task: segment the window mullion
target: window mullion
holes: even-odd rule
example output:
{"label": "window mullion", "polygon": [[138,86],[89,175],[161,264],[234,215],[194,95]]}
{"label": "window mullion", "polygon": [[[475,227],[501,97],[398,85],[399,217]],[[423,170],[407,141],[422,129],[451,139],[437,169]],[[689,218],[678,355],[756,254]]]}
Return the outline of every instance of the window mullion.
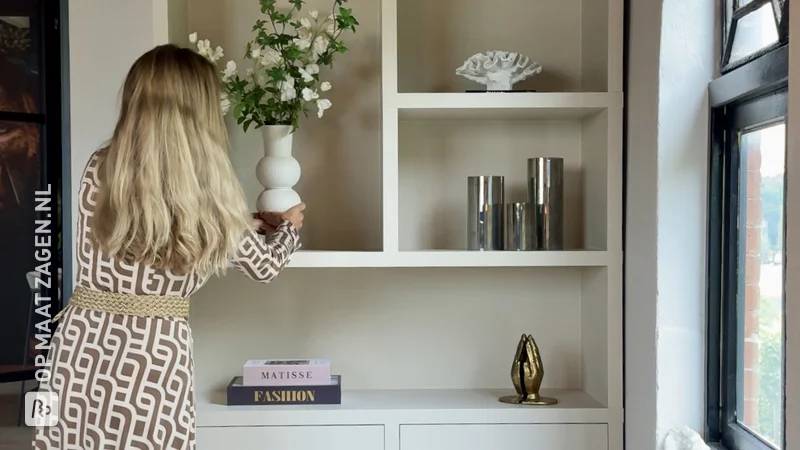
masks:
{"label": "window mullion", "polygon": [[[778,32],[779,38],[781,42],[788,42],[789,26],[788,17],[789,19],[789,6],[790,0],[785,0],[782,5],[777,5],[778,9],[777,9],[779,16],[776,17],[777,22]],[[780,0],[773,0],[776,2],[780,3]]]}

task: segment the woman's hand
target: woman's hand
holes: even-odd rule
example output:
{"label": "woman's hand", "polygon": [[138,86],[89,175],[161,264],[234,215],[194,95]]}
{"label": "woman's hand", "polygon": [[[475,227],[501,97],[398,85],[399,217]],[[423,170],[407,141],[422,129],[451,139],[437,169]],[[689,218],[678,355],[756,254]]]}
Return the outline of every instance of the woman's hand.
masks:
{"label": "woman's hand", "polygon": [[259,213],[252,213],[251,218],[251,225],[254,230],[259,234],[264,234],[268,228],[274,228],[269,225],[265,220],[261,218]]}
{"label": "woman's hand", "polygon": [[304,215],[303,211],[306,209],[305,203],[301,203],[293,207],[288,210],[281,215],[281,221],[288,221],[292,223],[297,230],[301,229],[303,225]]}
{"label": "woman's hand", "polygon": [[260,229],[264,229],[267,227],[274,229],[279,225],[285,221],[289,221],[298,231],[303,227],[304,212],[306,206],[303,202],[282,213],[266,212],[257,213],[253,215],[255,227]]}

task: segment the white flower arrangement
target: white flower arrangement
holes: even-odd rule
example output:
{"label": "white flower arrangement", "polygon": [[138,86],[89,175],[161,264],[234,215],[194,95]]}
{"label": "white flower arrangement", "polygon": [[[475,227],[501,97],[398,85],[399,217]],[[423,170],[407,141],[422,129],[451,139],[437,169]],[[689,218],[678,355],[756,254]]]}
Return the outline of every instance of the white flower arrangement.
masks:
{"label": "white flower arrangement", "polygon": [[[241,75],[235,61],[228,61],[221,73],[223,88],[221,103],[225,115],[232,109],[237,122],[245,131],[267,125],[291,125],[296,131],[300,115],[308,116],[307,109],[311,104],[316,108],[319,119],[332,105],[331,101],[319,96],[332,88],[331,83],[319,79],[320,66],[332,67],[333,57],[336,53],[344,53],[347,49],[339,39],[342,32],[348,30],[354,32],[358,22],[352,15],[352,10],[342,6],[348,0],[333,0],[332,14],[321,18],[318,11],[311,11],[305,16],[298,19],[293,16],[299,14],[305,0],[288,0],[292,7],[288,13],[280,13],[275,6],[277,0],[259,0],[262,13],[266,15],[266,19],[258,19],[252,29],[256,37],[247,43],[244,58],[251,66]],[[213,49],[209,40],[199,40],[196,33],[192,33],[189,38],[191,43],[197,45],[197,52],[216,64],[224,55],[224,50],[218,46]]]}

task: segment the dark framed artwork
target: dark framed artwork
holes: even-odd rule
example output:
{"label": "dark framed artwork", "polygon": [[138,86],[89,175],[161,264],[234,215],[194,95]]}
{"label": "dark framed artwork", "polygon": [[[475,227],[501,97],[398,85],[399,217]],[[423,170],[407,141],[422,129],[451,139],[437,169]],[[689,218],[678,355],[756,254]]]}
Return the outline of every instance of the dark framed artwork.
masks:
{"label": "dark framed artwork", "polygon": [[[46,355],[46,347],[36,335],[49,337],[53,325],[43,322],[43,315],[34,313],[33,296],[28,273],[38,271],[45,280],[59,280],[58,268],[62,266],[57,236],[61,225],[59,205],[61,170],[61,73],[60,2],[56,0],[21,1],[0,0],[0,256],[0,299],[4,313],[0,317],[0,381],[34,379],[36,355]],[[54,315],[60,308],[58,282],[37,287],[40,296],[52,299],[49,314]],[[40,207],[46,203],[50,211]],[[42,255],[50,255],[45,262]]]}

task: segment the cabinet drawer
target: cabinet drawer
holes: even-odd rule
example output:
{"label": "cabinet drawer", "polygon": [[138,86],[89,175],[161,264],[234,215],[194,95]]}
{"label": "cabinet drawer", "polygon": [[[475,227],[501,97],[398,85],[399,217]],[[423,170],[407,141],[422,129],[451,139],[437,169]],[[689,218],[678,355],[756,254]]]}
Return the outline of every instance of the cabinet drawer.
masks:
{"label": "cabinet drawer", "polygon": [[197,432],[197,450],[220,450],[224,449],[247,450],[321,450],[384,450],[384,437],[383,426],[374,426],[293,426],[289,427],[279,426],[245,427],[198,427]]}
{"label": "cabinet drawer", "polygon": [[607,424],[465,424],[463,425],[402,425],[400,429],[401,450],[574,450],[608,450]]}

